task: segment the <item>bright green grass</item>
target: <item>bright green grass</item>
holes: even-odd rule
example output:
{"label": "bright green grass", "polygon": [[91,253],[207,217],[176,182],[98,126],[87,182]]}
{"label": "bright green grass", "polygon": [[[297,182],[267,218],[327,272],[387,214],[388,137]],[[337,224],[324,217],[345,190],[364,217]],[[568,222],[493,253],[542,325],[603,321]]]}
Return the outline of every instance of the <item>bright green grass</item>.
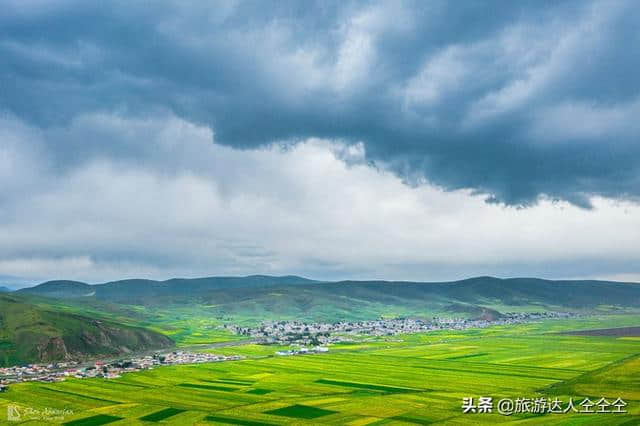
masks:
{"label": "bright green grass", "polygon": [[104,415],[97,415],[91,417],[77,420],[65,423],[66,425],[73,426],[98,426],[115,422],[121,420],[122,418],[114,416]]}
{"label": "bright green grass", "polygon": [[277,351],[290,349],[290,346],[270,345],[244,344],[246,345],[238,346],[220,347],[204,350],[207,352],[225,355],[241,355],[254,357],[274,355]]}
{"label": "bright green grass", "polygon": [[232,392],[236,390],[237,389],[221,386],[217,386],[201,384],[186,383],[182,383],[177,386],[188,388],[211,390],[230,392]]}
{"label": "bright green grass", "polygon": [[256,388],[258,389],[253,389],[246,392],[248,393],[258,395],[265,395],[270,393],[274,390]]}
{"label": "bright green grass", "polygon": [[293,405],[272,410],[266,412],[266,414],[269,414],[277,416],[282,416],[300,419],[314,419],[336,413],[335,411],[323,409],[315,407],[296,404]]}
{"label": "bright green grass", "polygon": [[159,422],[161,421],[177,415],[186,411],[184,410],[170,407],[147,415],[140,418],[140,420],[151,422]]}
{"label": "bright green grass", "polygon": [[360,383],[344,381],[340,381],[324,379],[320,379],[315,382],[328,385],[343,386],[343,387],[361,389],[373,391],[379,391],[387,393],[396,393],[419,392],[423,392],[428,391],[423,389],[413,389],[402,387],[380,385],[374,384]]}
{"label": "bright green grass", "polygon": [[[9,403],[25,407],[68,409],[75,414],[66,421],[89,419],[102,415],[124,418],[112,424],[143,424],[141,418],[172,408],[185,411],[162,420],[162,424],[184,425],[195,424],[279,425],[284,424],[345,424],[349,425],[380,424],[485,424],[519,421],[523,424],[570,424],[581,425],[634,424],[640,416],[640,341],[622,338],[562,335],[559,331],[640,324],[638,316],[618,316],[487,328],[482,330],[448,331],[388,337],[332,346],[328,354],[286,357],[271,356],[267,350],[241,346],[223,348],[230,353],[245,353],[249,358],[242,361],[168,367],[127,375],[115,380],[74,380],[53,384],[27,383],[11,386],[8,392],[0,395],[0,423]],[[564,400],[589,397],[623,398],[629,403],[627,415],[589,415],[579,414],[505,417],[498,414],[462,415],[462,397],[492,396],[496,400],[505,397],[558,397]],[[317,417],[305,417],[305,413],[323,413]]]}
{"label": "bright green grass", "polygon": [[225,424],[247,426],[270,426],[273,424],[240,419],[232,418],[228,417],[216,416],[207,416],[204,420],[208,422],[222,423]]}

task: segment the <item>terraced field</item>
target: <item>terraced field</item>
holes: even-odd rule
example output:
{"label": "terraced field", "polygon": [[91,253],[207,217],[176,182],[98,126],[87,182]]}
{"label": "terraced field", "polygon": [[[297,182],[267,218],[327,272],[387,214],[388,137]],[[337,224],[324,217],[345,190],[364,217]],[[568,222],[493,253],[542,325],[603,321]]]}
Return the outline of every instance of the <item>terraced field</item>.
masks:
{"label": "terraced field", "polygon": [[[232,362],[163,368],[127,375],[115,380],[72,380],[54,384],[28,383],[11,386],[9,391],[0,395],[0,412],[5,413],[9,404],[25,408],[68,410],[73,412],[56,421],[73,425],[194,424],[270,425],[285,424],[476,424],[517,421],[527,424],[640,424],[640,341],[629,338],[563,335],[555,332],[569,328],[590,328],[591,321],[556,322],[453,332],[440,332],[404,336],[333,346],[328,354],[288,357],[272,356],[277,348],[251,345],[221,348],[219,352],[246,354],[250,359]],[[462,414],[462,398],[489,396],[495,398],[542,397],[581,400],[587,395],[594,400],[604,397],[611,401],[619,397],[628,403],[626,414],[533,414],[506,416],[498,414]],[[637,317],[630,317],[625,322],[638,321]]]}

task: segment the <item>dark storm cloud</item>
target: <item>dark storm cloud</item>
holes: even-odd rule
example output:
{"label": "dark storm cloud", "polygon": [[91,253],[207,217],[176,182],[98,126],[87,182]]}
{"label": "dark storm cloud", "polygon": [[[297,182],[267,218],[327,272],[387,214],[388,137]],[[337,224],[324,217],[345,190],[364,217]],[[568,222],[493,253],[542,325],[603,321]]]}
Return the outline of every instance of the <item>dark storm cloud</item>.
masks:
{"label": "dark storm cloud", "polygon": [[364,143],[368,160],[390,169],[414,185],[426,180],[448,189],[469,188],[489,196],[491,201],[522,205],[533,203],[541,195],[588,206],[590,196],[635,199],[640,195],[640,77],[640,13],[633,2],[316,2],[203,2],[197,5],[180,2],[43,2],[13,1],[5,5],[0,21],[0,108],[41,128],[59,128],[48,142],[58,167],[66,167],[93,156],[110,155],[137,160],[150,154],[137,144],[103,143],[104,135],[92,135],[92,128],[81,141],[64,137],[64,127],[83,114],[108,111],[143,117],[165,111],[213,128],[217,143],[243,148],[310,137],[327,137]]}

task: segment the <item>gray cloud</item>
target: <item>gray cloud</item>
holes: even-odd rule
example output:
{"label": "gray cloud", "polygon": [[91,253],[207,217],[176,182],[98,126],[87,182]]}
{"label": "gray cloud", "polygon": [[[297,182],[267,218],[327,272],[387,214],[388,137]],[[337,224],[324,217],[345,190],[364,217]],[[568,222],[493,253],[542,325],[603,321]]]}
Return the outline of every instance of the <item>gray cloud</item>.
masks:
{"label": "gray cloud", "polygon": [[0,274],[16,277],[102,280],[136,276],[160,278],[217,274],[296,273],[321,278],[449,279],[484,274],[638,279],[640,167],[640,79],[634,75],[640,64],[640,14],[631,2],[462,2],[318,2],[223,2],[192,4],[166,1],[154,3],[8,0],[0,17]]}
{"label": "gray cloud", "polygon": [[[159,278],[248,273],[299,274],[325,279],[370,278],[429,280],[460,278],[479,274],[532,275],[547,277],[620,277],[637,280],[640,248],[640,205],[593,196],[594,211],[544,200],[526,210],[490,204],[466,191],[442,191],[428,183],[412,189],[392,173],[368,166],[365,145],[333,140],[309,139],[284,148],[274,145],[259,149],[239,150],[216,143],[211,129],[171,115],[137,118],[101,113],[79,115],[65,125],[41,129],[12,115],[0,118],[0,274],[34,279],[66,278],[99,281],[133,276]],[[82,155],[66,159],[55,147],[72,146]]]}
{"label": "gray cloud", "polygon": [[19,1],[7,2],[0,20],[0,108],[43,129],[59,128],[46,144],[56,155],[53,167],[64,169],[102,155],[117,156],[123,161],[143,161],[154,153],[126,138],[95,144],[106,136],[98,123],[90,123],[76,140],[64,133],[70,122],[79,127],[83,116],[97,111],[145,118],[169,113],[212,128],[217,142],[238,148],[254,148],[275,142],[320,137],[365,144],[367,160],[394,172],[412,184],[428,181],[449,190],[468,188],[487,195],[490,201],[529,206],[543,196],[589,207],[591,196],[638,199],[640,184],[640,130],[636,120],[640,98],[640,79],[635,75],[640,65],[640,13],[633,2],[467,2],[455,5],[450,2],[322,2],[312,5],[306,2],[219,2],[194,5],[168,1],[153,3],[60,1],[43,3]]}

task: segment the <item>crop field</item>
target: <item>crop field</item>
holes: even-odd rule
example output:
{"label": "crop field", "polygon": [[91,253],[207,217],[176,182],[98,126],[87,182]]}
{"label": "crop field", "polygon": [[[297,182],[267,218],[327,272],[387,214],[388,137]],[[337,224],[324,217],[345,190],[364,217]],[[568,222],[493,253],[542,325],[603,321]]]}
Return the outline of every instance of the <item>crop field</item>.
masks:
{"label": "crop field", "polygon": [[[523,424],[629,424],[640,424],[640,340],[626,337],[565,335],[561,331],[640,324],[638,316],[625,316],[494,327],[480,330],[446,331],[363,340],[352,344],[333,345],[327,354],[284,357],[273,356],[278,347],[251,345],[220,348],[218,352],[243,354],[248,358],[240,361],[158,368],[109,380],[98,379],[70,380],[56,384],[26,383],[11,386],[8,392],[0,394],[0,413],[6,413],[8,405],[39,410],[67,410],[64,418],[52,421],[71,425],[196,424],[267,425],[290,424],[404,425],[419,424],[484,424],[517,421]],[[484,397],[503,398],[558,398],[566,402],[571,398],[578,402],[588,395],[594,402],[602,396],[611,402],[619,397],[628,403],[625,414],[516,414],[507,417],[496,412],[462,414],[462,400],[466,397]],[[43,424],[42,418],[30,424]]]}

